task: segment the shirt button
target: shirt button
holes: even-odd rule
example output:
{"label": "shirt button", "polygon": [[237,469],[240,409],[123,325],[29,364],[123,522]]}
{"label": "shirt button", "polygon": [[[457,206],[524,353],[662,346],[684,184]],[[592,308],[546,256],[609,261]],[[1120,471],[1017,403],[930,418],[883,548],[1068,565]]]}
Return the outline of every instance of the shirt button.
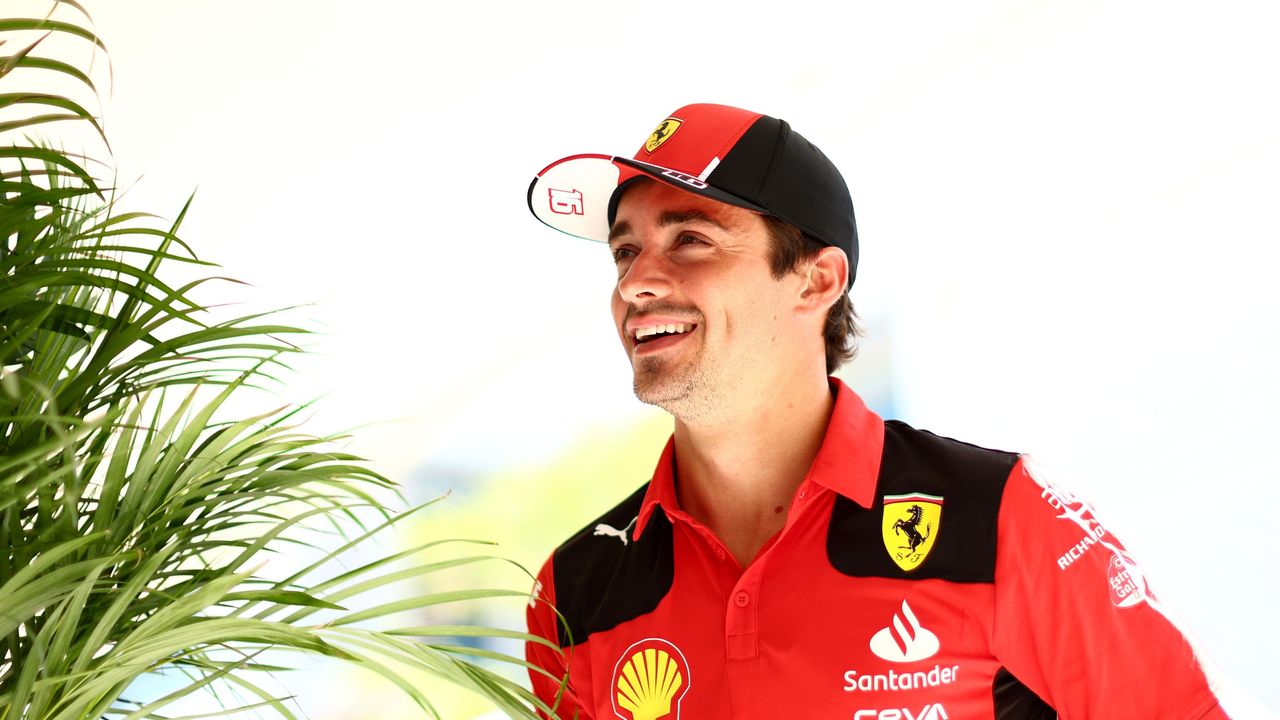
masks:
{"label": "shirt button", "polygon": [[750,597],[748,593],[744,591],[741,591],[736,594],[734,599],[735,603],[738,607],[746,607],[750,601]]}

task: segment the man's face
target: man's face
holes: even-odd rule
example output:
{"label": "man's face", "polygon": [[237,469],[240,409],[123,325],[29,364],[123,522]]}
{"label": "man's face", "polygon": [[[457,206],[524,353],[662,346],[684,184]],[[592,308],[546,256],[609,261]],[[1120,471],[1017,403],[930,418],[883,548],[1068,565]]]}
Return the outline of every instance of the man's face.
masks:
{"label": "man's face", "polygon": [[698,196],[659,182],[643,179],[628,187],[620,201],[609,244],[617,266],[618,282],[611,299],[612,312],[622,343],[632,363],[636,396],[644,402],[659,405],[681,419],[694,420],[725,404],[734,392],[758,393],[767,387],[773,375],[787,370],[777,353],[786,352],[790,328],[785,326],[790,316],[785,310],[788,290],[797,283],[793,277],[773,279],[769,265],[769,240],[764,221],[755,213]]}

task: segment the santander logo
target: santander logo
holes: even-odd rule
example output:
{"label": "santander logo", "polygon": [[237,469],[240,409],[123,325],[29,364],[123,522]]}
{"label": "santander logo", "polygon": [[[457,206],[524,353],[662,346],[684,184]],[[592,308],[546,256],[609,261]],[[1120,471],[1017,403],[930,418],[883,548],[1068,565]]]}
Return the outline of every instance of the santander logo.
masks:
{"label": "santander logo", "polygon": [[870,649],[880,658],[893,662],[910,662],[926,659],[937,653],[941,646],[936,635],[927,629],[923,628],[905,599],[899,611],[895,612],[890,625],[879,630],[870,640]]}

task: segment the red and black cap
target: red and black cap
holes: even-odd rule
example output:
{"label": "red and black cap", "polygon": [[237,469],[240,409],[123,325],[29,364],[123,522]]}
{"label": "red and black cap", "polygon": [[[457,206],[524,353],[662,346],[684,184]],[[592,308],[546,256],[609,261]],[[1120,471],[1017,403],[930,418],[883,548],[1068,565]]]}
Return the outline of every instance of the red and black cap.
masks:
{"label": "red and black cap", "polygon": [[528,200],[531,211],[542,222],[569,235],[606,242],[621,192],[635,178],[650,177],[695,194],[781,219],[825,244],[842,249],[850,259],[849,285],[853,283],[858,257],[858,242],[851,198],[843,178],[832,162],[816,147],[780,119],[725,105],[696,104],[683,107],[662,121],[632,158],[594,154],[576,155],[556,161],[538,173],[529,188]]}

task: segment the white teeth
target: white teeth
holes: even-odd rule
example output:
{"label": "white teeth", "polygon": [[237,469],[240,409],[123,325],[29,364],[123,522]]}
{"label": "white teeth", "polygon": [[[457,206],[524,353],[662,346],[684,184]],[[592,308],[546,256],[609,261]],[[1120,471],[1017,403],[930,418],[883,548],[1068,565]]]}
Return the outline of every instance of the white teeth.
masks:
{"label": "white teeth", "polygon": [[639,328],[635,331],[634,336],[636,340],[638,340],[661,333],[683,333],[688,332],[692,329],[691,325],[676,323],[650,326]]}

